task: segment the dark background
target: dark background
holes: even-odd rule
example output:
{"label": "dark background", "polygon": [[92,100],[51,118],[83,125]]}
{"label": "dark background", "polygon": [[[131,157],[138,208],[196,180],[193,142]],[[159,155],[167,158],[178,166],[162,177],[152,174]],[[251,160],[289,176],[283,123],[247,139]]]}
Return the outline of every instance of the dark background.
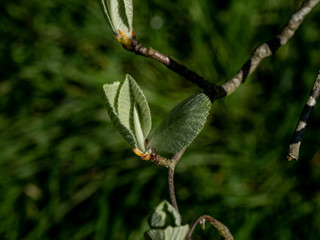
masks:
{"label": "dark background", "polygon": [[[98,1],[81,0],[15,1],[2,0],[0,10],[0,79],[0,239],[80,239],[98,239],[131,240],[140,239],[148,227],[146,219],[150,211],[163,199],[168,199],[167,170],[137,157],[112,125],[106,111],[102,84],[123,80],[126,73],[131,74],[142,88],[149,102],[154,126],[177,104],[188,96],[201,90],[155,61],[125,51],[115,39],[101,12]],[[227,225],[236,239],[282,239],[318,239],[320,235],[320,107],[316,106],[305,133],[298,162],[287,162],[285,157],[288,145],[303,106],[320,66],[320,6],[317,6],[306,19],[293,38],[273,56],[263,61],[256,71],[233,95],[215,102],[205,128],[187,150],[176,168],[176,185],[177,197],[184,223],[190,223],[202,214],[209,214]],[[233,1],[185,0],[134,0],[134,27],[138,41],[169,55],[211,81],[220,84],[234,76],[251,54],[254,48],[276,35],[302,1],[270,0],[266,1],[244,0]],[[197,229],[193,239],[222,239],[209,225],[205,231]]]}

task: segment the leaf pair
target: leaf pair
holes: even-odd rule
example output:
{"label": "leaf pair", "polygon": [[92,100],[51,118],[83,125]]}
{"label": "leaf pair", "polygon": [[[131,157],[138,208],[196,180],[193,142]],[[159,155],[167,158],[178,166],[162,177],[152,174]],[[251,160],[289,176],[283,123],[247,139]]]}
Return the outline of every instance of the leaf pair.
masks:
{"label": "leaf pair", "polygon": [[131,49],[131,40],[134,36],[133,27],[133,5],[132,0],[101,0],[101,6],[102,10],[114,33],[117,40],[123,44],[127,49]]}
{"label": "leaf pair", "polygon": [[107,98],[107,110],[112,122],[121,134],[134,148],[138,149],[142,152],[146,152],[145,140],[147,137],[151,129],[151,115],[149,107],[145,97],[142,92],[140,88],[134,80],[130,75],[126,75],[126,79],[123,83],[117,82],[110,84],[105,84],[103,87],[105,94]]}
{"label": "leaf pair", "polygon": [[[137,151],[138,155],[144,157],[143,153],[150,154],[150,147],[170,153],[176,153],[180,151],[191,143],[199,133],[205,124],[211,105],[209,98],[204,94],[197,94],[190,97],[185,100],[172,110],[168,115],[155,130],[151,136],[148,137],[151,128],[151,115],[149,107],[143,92],[135,81],[130,75],[126,75],[124,83],[117,82],[110,84],[106,84],[103,86],[107,99],[107,106],[109,115],[113,123],[122,135]],[[149,141],[145,140],[149,137]]]}

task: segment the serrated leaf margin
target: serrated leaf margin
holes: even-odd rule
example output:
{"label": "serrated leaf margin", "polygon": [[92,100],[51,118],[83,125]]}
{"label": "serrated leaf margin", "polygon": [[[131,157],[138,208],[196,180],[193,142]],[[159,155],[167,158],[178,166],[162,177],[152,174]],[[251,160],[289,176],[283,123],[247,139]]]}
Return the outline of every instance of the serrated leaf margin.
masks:
{"label": "serrated leaf margin", "polygon": [[148,146],[160,150],[170,153],[176,153],[180,151],[191,143],[201,131],[205,123],[211,107],[211,101],[205,94],[201,93],[199,94],[195,94],[181,102],[178,106],[171,110],[167,116],[159,125],[153,132],[149,138],[150,141]]}

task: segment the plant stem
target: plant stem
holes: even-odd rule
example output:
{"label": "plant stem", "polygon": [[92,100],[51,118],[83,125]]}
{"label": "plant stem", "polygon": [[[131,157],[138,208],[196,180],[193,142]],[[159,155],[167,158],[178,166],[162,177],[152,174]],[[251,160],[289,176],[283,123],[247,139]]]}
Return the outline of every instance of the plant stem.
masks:
{"label": "plant stem", "polygon": [[151,148],[151,156],[150,154],[151,158],[149,159],[157,165],[161,165],[164,166],[168,168],[172,166],[172,160],[170,159],[165,158],[158,154],[155,148]]}
{"label": "plant stem", "polygon": [[177,202],[175,194],[174,183],[174,173],[175,167],[169,167],[168,170],[168,178],[169,194],[171,203],[174,208],[175,208],[179,215],[181,221],[181,217]]}
{"label": "plant stem", "polygon": [[151,47],[147,48],[140,43],[134,38],[132,40],[132,51],[139,55],[157,60],[173,71],[177,73],[186,79],[196,84],[205,91],[205,92],[212,101],[228,96],[237,90],[241,83],[244,83],[248,76],[252,74],[263,59],[270,56],[276,52],[279,47],[286,44],[289,39],[291,38],[309,13],[320,1],[320,0],[306,0],[301,6],[290,18],[287,24],[282,29],[280,33],[268,42],[263,43],[254,50],[251,56],[237,73],[234,77],[219,86],[208,81],[194,72],[190,70],[185,66],[177,62],[168,56]]}
{"label": "plant stem", "polygon": [[168,182],[170,199],[171,203],[178,213],[181,221],[181,215],[178,206],[175,193],[174,186],[174,175],[175,167],[182,156],[186,149],[187,148],[183,148],[179,153],[174,154],[171,160],[172,160],[172,163],[170,167],[169,165],[168,172]]}
{"label": "plant stem", "polygon": [[184,153],[186,149],[187,148],[184,148],[179,152],[173,155],[171,159],[167,159],[159,155],[154,148],[151,148],[151,161],[158,165],[160,165],[164,166],[168,168],[168,178],[169,194],[171,203],[178,213],[181,221],[181,217],[176,199],[174,187],[174,174],[175,168],[178,162]]}
{"label": "plant stem", "polygon": [[301,115],[294,133],[291,140],[288,151],[287,156],[288,161],[294,160],[298,160],[300,147],[303,134],[305,129],[307,125],[308,120],[311,113],[316,104],[318,98],[320,94],[320,70],[316,78],[311,91],[302,111]]}
{"label": "plant stem", "polygon": [[[306,0],[301,6],[291,17],[286,25],[282,29],[280,33],[275,37],[269,41],[260,45],[254,50],[250,59],[246,62],[238,73],[234,77],[223,84],[221,86],[226,94],[227,96],[237,90],[241,83],[245,82],[248,76],[254,72],[261,61],[263,59],[275,53],[279,47],[286,44],[287,42],[293,35],[305,18],[313,8],[315,6],[319,3],[320,0]],[[217,99],[221,96],[213,96],[212,99]]]}
{"label": "plant stem", "polygon": [[205,223],[206,221],[212,224],[218,231],[221,236],[224,237],[225,240],[232,240],[234,239],[231,233],[227,227],[219,221],[208,215],[202,215],[194,222],[190,228],[188,233],[186,237],[186,240],[191,240],[191,237],[198,223],[202,224],[203,229],[205,225]]}
{"label": "plant stem", "polygon": [[132,48],[135,53],[142,56],[154,59],[165,65],[169,69],[195,84],[200,88],[204,90],[209,95],[216,95],[223,90],[221,87],[219,87],[212,83],[210,83],[201,76],[187,68],[187,67],[177,62],[167,55],[164,54],[156,50],[151,47],[148,48],[144,46],[140,43],[134,38],[132,40]]}

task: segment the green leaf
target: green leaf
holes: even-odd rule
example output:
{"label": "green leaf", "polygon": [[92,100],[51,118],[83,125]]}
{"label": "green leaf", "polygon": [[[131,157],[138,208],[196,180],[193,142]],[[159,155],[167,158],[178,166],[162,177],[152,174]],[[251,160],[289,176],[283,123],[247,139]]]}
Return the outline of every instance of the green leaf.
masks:
{"label": "green leaf", "polygon": [[105,93],[107,97],[107,110],[111,120],[120,133],[130,145],[134,146],[136,145],[136,141],[132,133],[129,128],[127,128],[119,118],[117,108],[118,102],[118,98],[120,87],[121,87],[120,82],[116,82],[112,84],[106,84],[103,86]]}
{"label": "green leaf", "polygon": [[204,94],[197,94],[188,98],[181,103],[171,111],[168,115],[160,124],[153,133],[150,138],[149,146],[170,153],[177,153],[192,142],[199,133],[203,127],[206,121],[211,105],[209,98]]}
{"label": "green leaf", "polygon": [[176,210],[168,201],[164,200],[155,208],[151,214],[148,219],[150,230],[145,233],[145,239],[150,240],[184,240],[189,229],[188,225],[181,226],[181,220],[179,214]]}
{"label": "green leaf", "polygon": [[105,17],[107,21],[111,27],[113,32],[114,32],[116,35],[117,31],[112,22],[109,11],[110,11],[108,5],[109,5],[107,1],[105,0],[101,0],[100,2],[101,4],[101,8]]}
{"label": "green leaf", "polygon": [[152,213],[149,217],[148,220],[151,229],[152,228],[164,228],[169,225],[174,226],[180,226],[181,224],[181,219],[178,212],[176,210],[168,201],[164,200],[154,209]]}
{"label": "green leaf", "polygon": [[168,226],[167,228],[163,229],[152,229],[146,232],[145,235],[145,239],[148,240],[184,240],[189,230],[189,226],[187,225],[182,225],[184,226],[174,227]]}
{"label": "green leaf", "polygon": [[132,38],[132,34],[133,26],[132,28],[133,16],[133,7],[132,0],[101,0],[101,7],[105,16],[111,27],[114,33],[119,36],[120,34],[119,30],[123,32],[126,36],[127,37],[131,39]]}
{"label": "green leaf", "polygon": [[168,226],[164,231],[164,239],[167,240],[184,240],[188,232],[189,228],[189,226],[187,225],[182,225],[184,226],[176,227],[172,227]]}
{"label": "green leaf", "polygon": [[133,30],[133,5],[132,0],[124,0],[125,9],[127,18],[128,19],[129,29]]}
{"label": "green leaf", "polygon": [[149,107],[145,97],[142,91],[138,85],[135,81],[131,76],[127,74],[124,83],[117,82],[110,84],[105,84],[103,87],[104,91],[107,98],[107,109],[111,120],[115,126],[126,140],[133,146],[138,149],[142,152],[146,152],[145,144],[145,140],[150,131],[151,127],[151,115]]}
{"label": "green leaf", "polygon": [[164,237],[164,230],[160,229],[153,229],[146,231],[144,234],[144,236],[145,240],[162,240],[166,239]]}

